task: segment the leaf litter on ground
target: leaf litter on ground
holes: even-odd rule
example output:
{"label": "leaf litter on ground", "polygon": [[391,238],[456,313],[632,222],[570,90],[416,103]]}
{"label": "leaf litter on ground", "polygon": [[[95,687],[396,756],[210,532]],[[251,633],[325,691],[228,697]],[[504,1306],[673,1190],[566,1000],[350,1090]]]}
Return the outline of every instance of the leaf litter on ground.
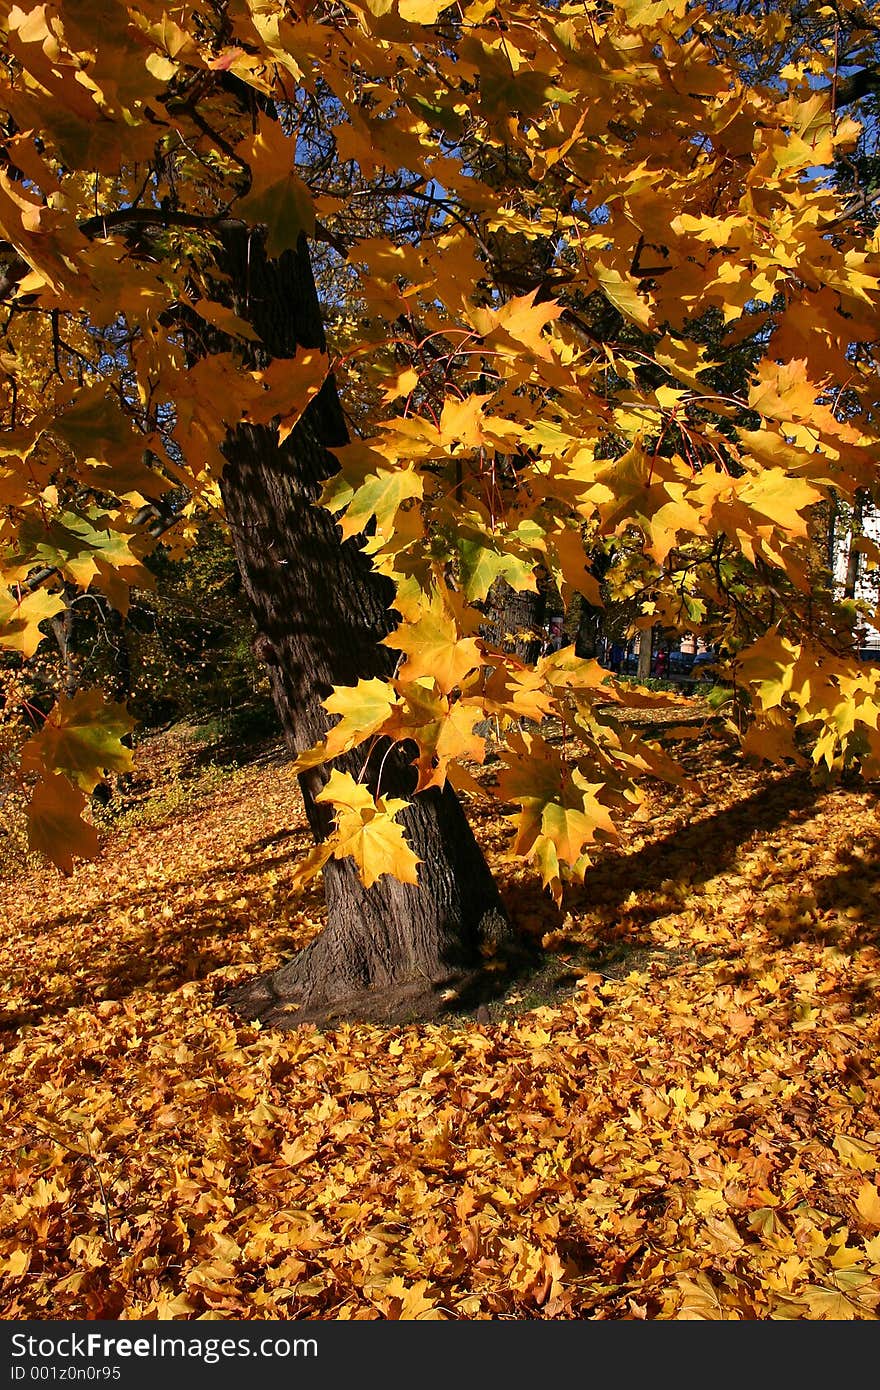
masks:
{"label": "leaf litter on ground", "polygon": [[321,927],[320,890],[293,891],[293,874],[310,844],[290,764],[276,750],[241,768],[190,768],[187,784],[174,771],[186,747],[172,734],[138,749],[134,808],[104,829],[105,853],[67,877],[32,862],[0,882],[3,1082],[0,1098],[0,1308],[5,1318],[150,1319],[874,1319],[880,1302],[880,1137],[877,1004],[880,981],[880,844],[876,786],[813,787],[803,773],[750,768],[708,730],[680,750],[700,792],[651,785],[647,811],[632,819],[619,844],[597,853],[582,885],[567,888],[561,912],[505,851],[511,831],[497,807],[471,801],[468,808],[517,925],[548,948],[548,966],[473,1018],[390,1029],[364,1025],[273,1032],[239,1020],[216,1002],[225,988],[302,948]]}

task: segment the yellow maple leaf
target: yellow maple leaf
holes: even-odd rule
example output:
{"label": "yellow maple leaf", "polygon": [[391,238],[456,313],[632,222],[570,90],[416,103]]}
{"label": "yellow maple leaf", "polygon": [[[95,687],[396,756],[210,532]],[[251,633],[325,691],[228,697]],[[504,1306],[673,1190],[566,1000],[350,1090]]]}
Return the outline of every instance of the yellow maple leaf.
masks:
{"label": "yellow maple leaf", "polygon": [[862,1184],[857,1198],[856,1205],[860,1215],[870,1225],[880,1229],[880,1194],[876,1185],[867,1181]]}
{"label": "yellow maple leaf", "polygon": [[398,374],[394,381],[383,393],[383,403],[388,404],[399,398],[409,396],[419,383],[419,374],[414,368],[408,368]]}
{"label": "yellow maple leaf", "polygon": [[338,687],[323,703],[328,713],[341,716],[321,743],[299,755],[294,766],[298,772],[327,761],[357,746],[376,732],[386,723],[395,705],[395,692],[386,682],[378,678],[361,679],[354,686]]}
{"label": "yellow maple leaf", "polygon": [[416,764],[419,774],[418,791],[434,786],[442,786],[446,778],[448,765],[451,760],[466,759],[481,763],[485,755],[485,741],[474,733],[474,727],[483,716],[482,702],[461,700],[452,702],[429,681],[421,679],[415,682],[397,682],[402,701],[385,730],[394,738],[414,741],[419,749]]}
{"label": "yellow maple leaf", "polygon": [[492,336],[494,345],[502,352],[521,352],[523,346],[537,357],[546,361],[552,360],[552,351],[549,343],[542,335],[542,330],[546,325],[559,317],[562,312],[562,306],[551,302],[535,303],[537,289],[525,295],[512,298],[498,309],[479,308],[471,311],[472,320],[477,331],[485,337]]}
{"label": "yellow maple leaf", "polygon": [[644,296],[638,292],[637,285],[632,276],[620,273],[616,268],[596,262],[594,269],[595,280],[606,297],[622,315],[644,328],[650,327],[653,317],[653,312],[650,304]]}
{"label": "yellow maple leaf", "polygon": [[399,0],[398,11],[402,20],[425,25],[435,24],[440,14],[447,6],[446,0]]}
{"label": "yellow maple leaf", "polygon": [[503,665],[501,660],[485,681],[483,692],[484,706],[487,713],[516,719],[525,718],[539,723],[552,712],[553,703],[540,662],[538,668],[519,667],[512,661]]}
{"label": "yellow maple leaf", "polygon": [[852,1302],[844,1292],[837,1288],[812,1284],[805,1287],[804,1296],[812,1316],[817,1319],[833,1321],[855,1320],[859,1311],[858,1305]]}
{"label": "yellow maple leaf", "polygon": [[777,628],[773,628],[741,652],[736,663],[738,673],[744,684],[754,687],[762,708],[766,711],[780,705],[792,684],[795,667],[800,655],[800,647],[790,643],[780,635]]}
{"label": "yellow maple leaf", "polygon": [[31,1251],[20,1248],[12,1251],[8,1256],[0,1257],[0,1273],[16,1279],[26,1273],[30,1265]]}
{"label": "yellow maple leaf", "polygon": [[591,569],[591,559],[587,553],[579,529],[561,526],[557,531],[547,532],[546,540],[557,556],[562,596],[566,600],[575,593],[580,593],[590,605],[597,608],[604,607],[600,586]]}
{"label": "yellow maple leaf", "polygon": [[132,769],[132,751],[121,742],[135,725],[123,704],[107,701],[100,689],[78,691],[72,698],[62,697],[54,706],[41,729],[29,739],[22,750],[21,765],[24,771],[61,771],[85,791],[91,792],[107,771],[126,772]]}
{"label": "yellow maple leaf", "polygon": [[354,859],[364,884],[368,889],[382,874],[388,874],[403,882],[418,883],[417,866],[421,861],[407,844],[402,826],[393,819],[407,804],[404,800],[375,798],[366,786],[355,781],[351,774],[334,770],[323,790],[315,797],[316,801],[332,804],[336,809],[336,829],[331,841],[333,857],[340,859],[350,856]]}
{"label": "yellow maple leaf", "polygon": [[400,509],[423,495],[423,479],[413,466],[399,464],[371,445],[358,441],[333,450],[342,468],[325,483],[320,500],[322,505],[334,513],[345,512],[339,522],[343,538],[347,539],[364,531],[371,519],[375,518],[377,534],[385,538],[393,534]]}
{"label": "yellow maple leaf", "polygon": [[270,365],[254,376],[266,392],[265,396],[252,401],[246,415],[256,423],[268,424],[273,418],[277,420],[279,442],[283,443],[290,434],[310,402],[319,392],[330,371],[329,354],[313,349],[300,349],[294,358],[275,358]]}
{"label": "yellow maple leaf", "polygon": [[806,765],[806,760],[796,746],[794,725],[790,717],[776,706],[760,712],[742,738],[741,745],[743,754],[778,763],[787,760],[793,761],[800,766]]}
{"label": "yellow maple leaf", "polygon": [[482,404],[492,396],[472,394],[460,399],[450,397],[445,400],[440,419],[440,432],[443,442],[453,445],[457,444],[464,448],[479,448],[486,440],[482,410]]}
{"label": "yellow maple leaf", "polygon": [[407,658],[398,674],[403,681],[414,681],[423,676],[431,676],[441,691],[446,694],[459,685],[468,672],[480,665],[482,655],[480,645],[473,638],[459,638],[455,622],[439,608],[433,607],[415,621],[402,622],[396,630],[383,639],[383,644],[405,653]]}
{"label": "yellow maple leaf", "polygon": [[801,478],[793,477],[781,468],[765,468],[760,474],[743,485],[739,491],[739,499],[753,510],[773,521],[790,536],[807,536],[808,522],[800,513],[823,498],[823,492]]}
{"label": "yellow maple leaf", "polygon": [[307,187],[295,172],[295,143],[284,131],[280,122],[262,116],[257,134],[241,142],[235,151],[252,169],[252,182],[248,193],[234,204],[236,213],[250,223],[265,225],[267,229],[266,252],[271,257],[280,256],[283,251],[295,249],[301,234],[314,235],[315,217],[311,196]]}
{"label": "yellow maple leaf", "polygon": [[546,838],[552,841],[556,852],[557,859],[573,864],[580,856],[584,844],[593,838],[594,824],[584,811],[558,804],[548,804],[543,807],[541,818],[541,829]]}
{"label": "yellow maple leaf", "polygon": [[725,1320],[725,1314],[722,1303],[712,1282],[706,1274],[701,1271],[697,1271],[692,1274],[680,1273],[675,1276],[682,1293],[682,1302],[676,1317],[682,1320]]}
{"label": "yellow maple leaf", "polygon": [[65,608],[65,600],[59,595],[50,593],[43,587],[28,593],[21,594],[0,588],[0,645],[19,652],[26,658],[33,656],[45,634],[39,628],[40,623],[54,616]]}
{"label": "yellow maple leaf", "polygon": [[194,312],[208,323],[230,336],[245,338],[250,341],[259,342],[259,336],[250,324],[241,318],[227,305],[201,298],[192,305]]}
{"label": "yellow maple leaf", "polygon": [[510,818],[516,827],[516,837],[511,853],[517,857],[550,856],[544,869],[545,877],[556,873],[561,861],[573,867],[582,860],[584,846],[601,834],[614,838],[617,833],[607,808],[598,800],[604,784],[590,784],[577,768],[569,769],[559,752],[537,734],[523,733],[508,737],[508,749],[501,754],[509,764],[498,779],[498,797],[520,803],[520,813]]}
{"label": "yellow maple leaf", "polygon": [[816,416],[816,398],[822,389],[808,378],[807,372],[808,364],[805,360],[790,361],[780,364],[765,358],[759,364],[756,375],[757,379],[750,389],[748,402],[750,407],[761,414],[781,421],[810,420]]}

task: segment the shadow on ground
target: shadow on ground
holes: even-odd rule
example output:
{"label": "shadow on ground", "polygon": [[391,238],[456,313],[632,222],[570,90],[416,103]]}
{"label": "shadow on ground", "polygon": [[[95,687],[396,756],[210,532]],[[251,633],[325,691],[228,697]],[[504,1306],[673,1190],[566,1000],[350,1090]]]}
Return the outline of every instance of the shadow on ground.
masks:
{"label": "shadow on ground", "polygon": [[[33,939],[45,937],[46,983],[37,978],[32,965],[17,989],[29,999],[0,1014],[0,1031],[35,1024],[79,1006],[122,999],[137,989],[166,993],[221,969],[241,968],[235,983],[277,964],[307,943],[324,910],[320,885],[313,885],[298,897],[295,929],[267,902],[261,876],[272,869],[282,878],[294,859],[300,859],[310,841],[305,828],[284,829],[251,842],[193,876],[141,890],[126,890],[81,913],[60,914],[34,924]],[[580,973],[594,971],[612,978],[661,958],[671,967],[694,956],[666,949],[651,939],[650,925],[667,909],[644,900],[670,879],[699,885],[731,868],[742,845],[808,819],[834,793],[816,789],[801,771],[773,778],[729,806],[695,818],[633,850],[603,849],[581,884],[566,888],[564,908],[576,918],[600,900],[607,927],[601,948],[563,939],[554,951],[535,953],[484,977],[450,1006],[469,1017],[486,1018],[560,1001],[575,989]],[[860,943],[880,941],[880,906],[864,885],[880,880],[880,836],[865,841],[854,861],[814,882],[814,896],[821,907],[853,908]],[[553,910],[538,883],[516,880],[502,868],[497,875],[514,922],[534,948],[552,922]],[[479,837],[497,849],[507,838],[498,829],[499,806],[468,808]],[[100,940],[102,926],[112,910],[126,911],[131,929]],[[61,959],[50,955],[53,932],[79,944]],[[778,940],[786,940],[785,932],[822,933],[822,923],[779,927]],[[636,889],[643,901],[627,907],[624,922],[614,916]],[[223,890],[234,884],[234,905]],[[129,921],[138,908],[142,920]]]}

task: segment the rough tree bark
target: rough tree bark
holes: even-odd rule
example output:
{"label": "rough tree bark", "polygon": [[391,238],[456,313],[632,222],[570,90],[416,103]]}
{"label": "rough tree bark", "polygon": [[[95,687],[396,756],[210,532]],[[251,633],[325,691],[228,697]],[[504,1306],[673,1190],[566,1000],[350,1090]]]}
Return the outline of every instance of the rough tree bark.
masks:
{"label": "rough tree bark", "polygon": [[583,595],[578,595],[579,603],[578,622],[575,640],[575,653],[579,658],[594,659],[598,657],[604,610],[593,606]]}
{"label": "rough tree bark", "polygon": [[843,590],[843,600],[854,601],[857,592],[860,570],[861,553],[853,543],[864,535],[864,517],[866,494],[864,489],[858,488],[855,493],[850,530],[849,550]]}
{"label": "rough tree bark", "polygon": [[[273,428],[243,424],[227,436],[221,487],[233,543],[258,634],[256,646],[269,668],[274,699],[290,750],[297,754],[321,739],[330,722],[321,702],[335,685],[353,684],[359,677],[389,676],[397,655],[377,642],[395,626],[390,583],[372,570],[358,540],[342,542],[332,517],[314,503],[323,482],[339,468],[329,450],[348,441],[335,383],[329,378],[283,446]],[[351,860],[330,860],[323,871],[328,925],[305,951],[279,968],[230,991],[223,1000],[237,1011],[279,1027],[349,1018],[395,1021],[429,1017],[443,1009],[450,988],[462,999],[474,988],[486,956],[510,948],[512,933],[499,893],[453,789],[423,791],[400,817],[410,844],[422,861],[417,887],[383,876],[366,890]],[[224,231],[220,268],[230,276],[235,310],[252,323],[272,357],[292,357],[298,346],[324,349],[324,332],[306,242],[270,261],[258,237],[232,225]],[[380,767],[384,795],[408,796],[414,788],[413,745],[374,749],[364,776],[374,790]],[[327,807],[315,800],[331,771],[325,764],[299,777],[308,820],[317,841],[331,828]],[[365,755],[363,746],[332,765],[360,775]]]}
{"label": "rough tree bark", "polygon": [[513,654],[527,665],[534,665],[541,654],[542,639],[547,607],[547,594],[540,586],[537,592],[515,590],[503,579],[497,579],[490,589],[486,603],[487,622],[481,626],[481,634],[506,652]]}
{"label": "rough tree bark", "polygon": [[638,651],[637,678],[644,683],[650,678],[651,673],[653,649],[653,628],[643,628],[640,633]]}
{"label": "rough tree bark", "polygon": [[74,585],[67,583],[63,587],[63,595],[66,606],[61,612],[50,619],[50,625],[57,644],[61,661],[65,697],[72,698],[79,688],[79,676],[76,659],[75,640],[75,611],[73,605],[77,591]]}

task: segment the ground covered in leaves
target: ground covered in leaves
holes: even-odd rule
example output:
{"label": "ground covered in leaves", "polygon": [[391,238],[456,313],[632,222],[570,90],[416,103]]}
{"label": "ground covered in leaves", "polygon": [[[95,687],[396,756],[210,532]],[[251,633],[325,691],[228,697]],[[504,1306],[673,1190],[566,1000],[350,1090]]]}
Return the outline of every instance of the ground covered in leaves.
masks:
{"label": "ground covered in leaves", "polygon": [[308,843],[292,773],[272,750],[244,768],[199,767],[190,747],[167,739],[144,747],[131,810],[107,827],[105,854],[64,881],[53,869],[26,865],[1,881],[0,1310],[5,1318],[458,1319],[874,1318],[880,1299],[880,1012],[880,842],[876,787],[812,788],[804,774],[751,770],[708,734],[684,751],[701,793],[652,788],[648,817],[632,823],[620,846],[604,851],[560,911],[503,856],[510,832],[497,812],[469,807],[515,919],[552,951],[552,967],[474,1020],[390,1029],[363,1026],[271,1032],[238,1021],[215,1002],[223,989],[302,947],[320,926],[320,896],[292,894],[290,878]]}

